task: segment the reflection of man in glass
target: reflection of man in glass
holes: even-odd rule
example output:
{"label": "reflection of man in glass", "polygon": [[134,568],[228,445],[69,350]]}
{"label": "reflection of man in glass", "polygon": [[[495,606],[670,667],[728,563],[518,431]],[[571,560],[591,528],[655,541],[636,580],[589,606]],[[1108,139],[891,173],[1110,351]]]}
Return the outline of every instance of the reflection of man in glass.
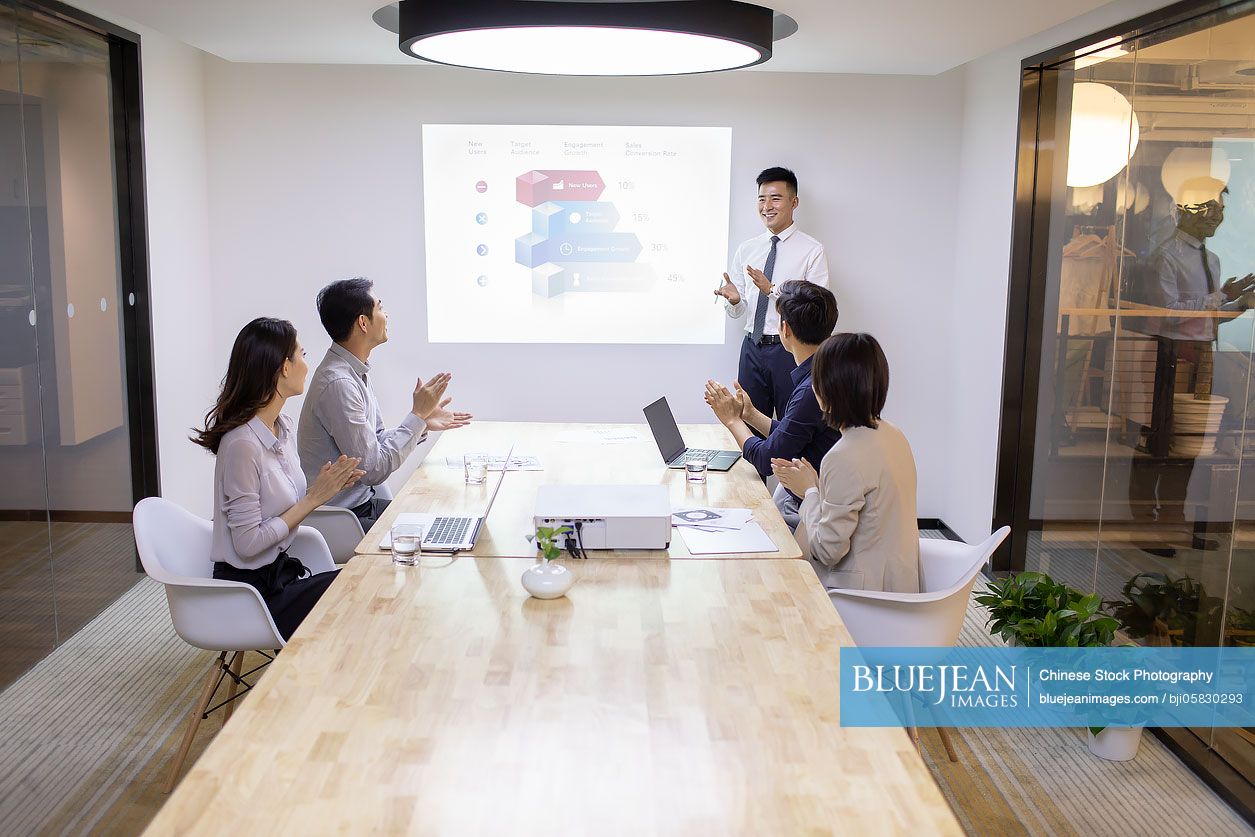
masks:
{"label": "reflection of man in glass", "polygon": [[[1243,310],[1251,306],[1243,295],[1255,290],[1255,273],[1221,282],[1219,258],[1206,248],[1206,239],[1212,237],[1224,219],[1224,196],[1227,191],[1222,182],[1210,177],[1199,177],[1185,183],[1179,193],[1177,229],[1151,256],[1149,273],[1153,278],[1154,303],[1164,308],[1202,311]],[[1161,336],[1175,340],[1209,345],[1216,338],[1218,319],[1212,317],[1162,318],[1152,330]],[[1195,354],[1187,348],[1185,354]]]}
{"label": "reflection of man in glass", "polygon": [[[1153,416],[1149,452],[1156,456],[1172,455],[1185,460],[1213,454],[1226,399],[1212,399],[1213,346],[1221,319],[1219,311],[1242,311],[1255,305],[1255,274],[1221,280],[1220,258],[1205,246],[1224,220],[1225,183],[1212,177],[1196,177],[1183,184],[1175,195],[1178,224],[1172,235],[1155,250],[1148,261],[1149,301],[1161,308],[1201,313],[1191,317],[1162,317],[1147,323],[1147,332],[1161,337],[1155,371]],[[1194,548],[1206,548],[1201,529],[1212,516],[1205,508],[1212,499],[1208,488],[1210,467],[1192,469],[1185,492],[1185,519],[1194,523]],[[1154,516],[1157,516],[1163,488],[1159,483],[1164,474],[1154,471]],[[1193,365],[1192,376],[1178,380],[1178,366],[1183,360]],[[1131,485],[1134,497],[1140,493],[1136,478]]]}

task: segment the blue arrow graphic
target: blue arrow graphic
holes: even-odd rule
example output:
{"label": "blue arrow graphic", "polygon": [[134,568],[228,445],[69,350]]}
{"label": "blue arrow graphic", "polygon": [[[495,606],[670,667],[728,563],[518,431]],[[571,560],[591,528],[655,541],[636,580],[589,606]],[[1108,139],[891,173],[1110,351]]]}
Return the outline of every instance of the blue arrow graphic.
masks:
{"label": "blue arrow graphic", "polygon": [[531,233],[516,239],[516,261],[526,267],[535,267],[546,262],[633,262],[640,253],[643,247],[634,233],[601,233],[589,235],[566,235],[550,238]]}
{"label": "blue arrow graphic", "polygon": [[612,232],[620,221],[620,216],[614,204],[609,202],[548,202],[533,209],[533,233],[548,237],[554,237],[566,234],[582,234]]}

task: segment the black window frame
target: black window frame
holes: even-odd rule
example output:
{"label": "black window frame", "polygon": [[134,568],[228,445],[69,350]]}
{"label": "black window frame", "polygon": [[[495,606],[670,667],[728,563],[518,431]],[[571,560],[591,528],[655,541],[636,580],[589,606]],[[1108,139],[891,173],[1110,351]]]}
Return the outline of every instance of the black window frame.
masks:
{"label": "black window frame", "polygon": [[1024,571],[1028,537],[1042,525],[1029,517],[1043,341],[1042,324],[1052,316],[1046,298],[1047,249],[1035,243],[1048,240],[1054,162],[1052,153],[1038,144],[1042,135],[1058,139],[1052,110],[1043,106],[1056,100],[1059,67],[1098,47],[1137,41],[1204,16],[1243,4],[1248,0],[1186,0],[1024,59],[1021,63],[1021,93],[1019,109],[1012,236],[1008,281],[1003,381],[992,527],[1011,526],[1011,535],[995,554],[991,565],[996,573]]}
{"label": "black window frame", "polygon": [[[1047,247],[1034,245],[1049,240],[1054,158],[1050,149],[1038,143],[1043,135],[1060,142],[1049,103],[1057,102],[1059,67],[1096,48],[1148,39],[1195,19],[1245,4],[1249,0],[1185,0],[1025,59],[1021,62],[1021,92],[1018,128],[1012,237],[1008,283],[1002,406],[999,432],[993,528],[1011,525],[1011,535],[992,558],[994,572],[1019,572],[1025,569],[1029,533],[1040,529],[1043,522],[1031,520],[1030,507],[1037,424],[1038,398],[1044,337],[1042,324],[1053,319],[1057,312],[1047,310]],[[1151,732],[1243,818],[1255,825],[1255,787],[1189,729],[1155,728]]]}

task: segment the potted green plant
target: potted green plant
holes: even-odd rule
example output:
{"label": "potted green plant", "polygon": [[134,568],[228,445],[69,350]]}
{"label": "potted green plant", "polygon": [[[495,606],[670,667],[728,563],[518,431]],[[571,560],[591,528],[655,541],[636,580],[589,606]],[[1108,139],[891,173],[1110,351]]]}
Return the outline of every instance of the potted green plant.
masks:
{"label": "potted green plant", "polygon": [[1211,635],[1218,634],[1218,624],[1222,601],[1208,595],[1202,584],[1187,575],[1175,579],[1162,573],[1136,573],[1121,588],[1122,599],[1104,601],[1104,607],[1120,622],[1123,632],[1131,638],[1144,640],[1145,644],[1157,646],[1194,646]]}
{"label": "potted green plant", "polygon": [[[1101,611],[1103,603],[1098,593],[1087,594],[1058,582],[1045,573],[1026,572],[989,583],[985,592],[976,597],[976,601],[990,610],[987,626],[991,634],[999,636],[1012,645],[1027,647],[1068,647],[1075,648],[1106,647],[1113,643],[1120,622]],[[1141,727],[1090,726],[1087,732],[1087,742],[1091,753],[1110,760],[1128,760],[1134,757],[1140,743]]]}
{"label": "potted green plant", "polygon": [[1115,761],[1129,761],[1135,757],[1139,749],[1142,730],[1142,726],[1090,726],[1087,730],[1087,746],[1091,753],[1106,760]]}
{"label": "potted green plant", "polygon": [[571,527],[538,527],[533,535],[527,536],[528,540],[536,543],[540,552],[539,561],[524,571],[521,581],[523,586],[531,596],[541,599],[552,599],[564,596],[574,583],[575,576],[570,570],[555,561],[562,553],[556,541],[572,532]]}
{"label": "potted green plant", "polygon": [[1000,637],[1010,645],[1029,647],[1100,647],[1112,644],[1118,623],[1116,619],[1100,613],[1101,599],[1096,593],[1087,595],[1056,581],[1047,574],[1035,572],[1025,572],[1003,579],[990,582],[985,592],[976,596],[976,601],[989,610],[987,626],[991,634]]}
{"label": "potted green plant", "polygon": [[1226,620],[1226,644],[1241,647],[1246,647],[1255,644],[1255,611],[1248,609],[1234,607],[1229,609],[1228,616]]}
{"label": "potted green plant", "polygon": [[[1123,633],[1131,638],[1144,640],[1146,644],[1156,646],[1194,646],[1200,638],[1199,634],[1214,630],[1221,604],[1220,600],[1208,596],[1202,584],[1187,575],[1174,579],[1164,573],[1147,573],[1135,574],[1122,586],[1122,599],[1104,601],[1103,606],[1119,623]],[[1090,726],[1089,731],[1089,749],[1096,755],[1109,760],[1124,761],[1132,759],[1136,754],[1140,740],[1141,726],[1114,727]]]}

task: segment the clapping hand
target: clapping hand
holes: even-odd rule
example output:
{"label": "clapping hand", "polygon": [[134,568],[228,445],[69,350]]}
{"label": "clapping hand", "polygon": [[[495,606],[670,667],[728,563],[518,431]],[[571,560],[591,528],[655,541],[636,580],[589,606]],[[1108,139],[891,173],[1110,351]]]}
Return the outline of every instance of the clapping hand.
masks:
{"label": "clapping hand", "polygon": [[1237,299],[1245,294],[1255,291],[1255,274],[1248,273],[1247,275],[1241,278],[1233,277],[1225,281],[1222,286],[1222,290],[1225,294],[1227,299],[1231,301]]}
{"label": "clapping hand", "polygon": [[747,264],[746,271],[753,283],[762,294],[770,295],[772,288],[772,281],[766,276],[764,272]]}
{"label": "clapping hand", "polygon": [[720,288],[714,291],[714,295],[724,297],[730,304],[735,305],[739,304],[741,300],[741,296],[735,285],[730,279],[727,273],[723,273],[723,278],[724,282]]}
{"label": "clapping hand", "polygon": [[314,497],[321,506],[345,489],[355,484],[366,472],[355,467],[360,463],[360,458],[341,455],[336,461],[324,464],[314,482],[307,490],[307,495]]}
{"label": "clapping hand", "polygon": [[771,463],[773,473],[784,487],[798,497],[803,497],[809,489],[818,487],[818,474],[813,466],[805,459],[786,459],[772,458]]}
{"label": "clapping hand", "polygon": [[438,405],[424,420],[428,429],[434,431],[442,431],[459,428],[468,425],[473,417],[471,413],[450,411],[445,408],[452,402],[452,397],[446,397]]}
{"label": "clapping hand", "polygon": [[753,404],[751,399],[748,394],[744,391],[739,382],[734,380],[733,384],[735,391],[735,395],[741,406],[741,418],[747,422],[750,422],[751,418],[757,411]]}
{"label": "clapping hand", "polygon": [[708,380],[706,384],[704,399],[721,423],[726,425],[741,418],[742,410],[742,404],[737,395],[733,395],[726,387],[716,381]]}
{"label": "clapping hand", "polygon": [[425,383],[420,377],[417,381],[413,395],[412,412],[417,416],[425,420],[436,411],[441,408],[441,401],[451,380],[451,373],[442,372],[435,375]]}

